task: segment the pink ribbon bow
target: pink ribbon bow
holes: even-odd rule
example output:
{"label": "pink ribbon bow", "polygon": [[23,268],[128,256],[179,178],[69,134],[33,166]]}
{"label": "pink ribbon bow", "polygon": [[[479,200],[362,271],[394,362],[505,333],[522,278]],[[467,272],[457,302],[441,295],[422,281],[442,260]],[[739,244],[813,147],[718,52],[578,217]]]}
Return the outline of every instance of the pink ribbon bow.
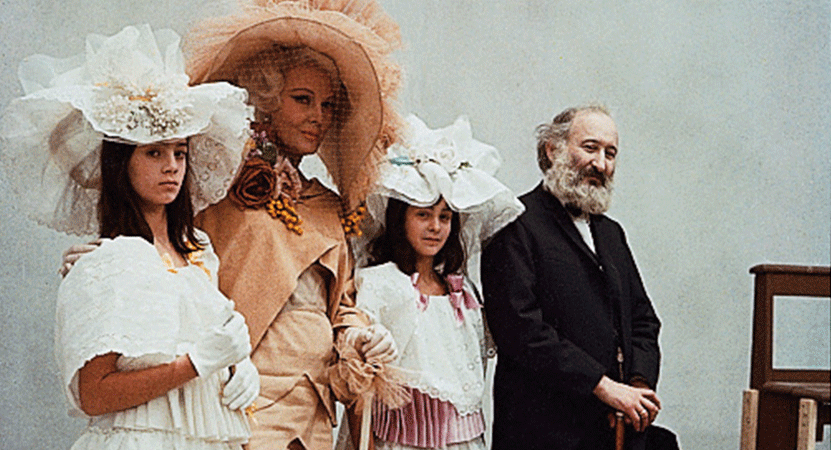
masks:
{"label": "pink ribbon bow", "polygon": [[[464,316],[463,309],[479,309],[481,306],[469,291],[464,288],[464,279],[462,275],[448,275],[446,279],[450,289],[449,300],[453,308],[457,326],[461,326],[464,322]],[[417,302],[417,306],[420,311],[425,311],[429,303],[429,297],[419,291],[419,296]],[[414,272],[411,277],[412,285],[417,289],[418,272]]]}
{"label": "pink ribbon bow", "polygon": [[413,286],[419,294],[419,297],[417,301],[417,306],[420,311],[425,311],[429,303],[429,296],[424,294],[419,291],[417,285],[417,281],[419,277],[419,272],[414,272],[411,276],[411,281]]}
{"label": "pink ribbon bow", "polygon": [[464,280],[462,275],[448,275],[446,278],[451,290],[450,295],[450,302],[454,309],[457,325],[461,326],[464,321],[463,307],[469,309],[478,309],[482,307],[468,290],[464,289]]}

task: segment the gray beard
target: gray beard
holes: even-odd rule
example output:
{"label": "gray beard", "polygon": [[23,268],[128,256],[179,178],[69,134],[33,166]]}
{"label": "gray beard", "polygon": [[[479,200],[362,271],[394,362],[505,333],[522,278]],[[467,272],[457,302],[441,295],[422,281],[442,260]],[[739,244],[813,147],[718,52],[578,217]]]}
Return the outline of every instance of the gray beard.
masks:
{"label": "gray beard", "polygon": [[613,176],[603,178],[603,185],[597,186],[584,182],[586,175],[594,170],[591,165],[581,171],[575,168],[567,151],[557,151],[552,165],[544,174],[543,187],[550,193],[556,197],[566,206],[578,209],[587,214],[602,214],[609,210],[613,188]]}

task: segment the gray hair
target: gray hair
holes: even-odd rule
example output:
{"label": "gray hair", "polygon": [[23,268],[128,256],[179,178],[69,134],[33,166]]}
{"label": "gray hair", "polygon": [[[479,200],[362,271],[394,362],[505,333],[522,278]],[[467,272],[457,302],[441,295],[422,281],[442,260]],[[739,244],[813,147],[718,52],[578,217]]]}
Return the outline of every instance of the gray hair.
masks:
{"label": "gray hair", "polygon": [[540,125],[536,128],[537,146],[537,160],[540,168],[544,173],[553,165],[547,154],[546,147],[550,144],[554,150],[559,150],[564,149],[566,145],[574,118],[581,112],[596,112],[611,116],[610,112],[605,106],[598,104],[583,105],[585,106],[569,107],[554,117],[550,123],[545,123]]}

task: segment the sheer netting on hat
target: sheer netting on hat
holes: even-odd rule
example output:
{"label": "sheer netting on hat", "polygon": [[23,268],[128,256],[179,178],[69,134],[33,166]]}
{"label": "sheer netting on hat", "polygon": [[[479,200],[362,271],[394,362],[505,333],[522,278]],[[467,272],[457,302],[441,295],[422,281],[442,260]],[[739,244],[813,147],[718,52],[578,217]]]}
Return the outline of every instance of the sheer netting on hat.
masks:
{"label": "sheer netting on hat", "polygon": [[283,75],[293,67],[312,65],[329,74],[336,97],[331,126],[317,152],[342,198],[345,213],[353,211],[362,204],[376,177],[376,168],[387,147],[396,140],[400,119],[393,105],[400,80],[400,69],[390,58],[390,53],[400,45],[398,27],[374,0],[260,1],[244,1],[237,13],[201,21],[186,37],[185,45],[191,82],[224,81],[246,88],[255,107],[258,132],[268,126],[269,113],[278,109]]}
{"label": "sheer netting on hat", "polygon": [[256,108],[255,117],[258,123],[269,122],[271,114],[280,108],[280,95],[284,87],[284,74],[293,69],[303,67],[311,67],[319,70],[327,75],[334,94],[333,117],[333,124],[337,126],[342,124],[349,115],[349,103],[348,94],[340,79],[337,66],[330,58],[305,46],[288,47],[277,44],[254,55],[239,65],[235,73],[229,75],[229,82],[245,89],[249,92],[249,102]]}
{"label": "sheer netting on hat", "polygon": [[224,197],[236,172],[248,137],[252,108],[245,103],[245,91],[226,82],[188,86],[178,35],[170,30],[153,31],[148,25],[126,27],[114,36],[88,35],[85,54],[63,59],[40,55],[29,56],[20,64],[19,73],[26,95],[11,102],[0,119],[0,161],[16,199],[16,206],[37,222],[62,232],[84,235],[96,234],[98,227],[96,212],[100,187],[100,153],[103,139],[138,145],[183,138],[189,138],[189,167],[192,173],[190,191],[194,209],[198,211]]}

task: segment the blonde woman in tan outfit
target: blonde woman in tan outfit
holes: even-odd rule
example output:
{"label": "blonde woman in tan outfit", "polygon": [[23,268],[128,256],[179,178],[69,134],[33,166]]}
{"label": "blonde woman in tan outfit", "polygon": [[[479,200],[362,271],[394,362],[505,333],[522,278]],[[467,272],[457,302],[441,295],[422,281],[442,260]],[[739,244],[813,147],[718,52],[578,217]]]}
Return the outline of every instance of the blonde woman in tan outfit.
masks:
{"label": "blonde woman in tan outfit", "polygon": [[[363,210],[362,203],[374,180],[376,163],[394,139],[397,117],[389,106],[398,80],[398,69],[386,58],[398,42],[397,26],[372,1],[328,1],[294,2],[262,2],[242,9],[238,14],[202,21],[189,35],[185,46],[190,52],[189,70],[193,83],[223,80],[247,89],[255,109],[254,136],[242,168],[227,198],[197,216],[197,223],[210,234],[223,266],[219,274],[220,289],[235,301],[250,328],[253,352],[251,357],[261,376],[261,396],[256,400],[250,449],[277,448],[329,449],[332,445],[332,427],[336,425],[335,400],[327,370],[335,361],[334,341],[340,333],[369,359],[387,362],[397,354],[390,333],[381,326],[370,326],[367,317],[354,307],[351,257],[346,234],[355,232]],[[303,156],[317,153],[325,165],[340,196],[315,179],[308,180],[297,168]],[[353,398],[339,398],[348,404]]]}

